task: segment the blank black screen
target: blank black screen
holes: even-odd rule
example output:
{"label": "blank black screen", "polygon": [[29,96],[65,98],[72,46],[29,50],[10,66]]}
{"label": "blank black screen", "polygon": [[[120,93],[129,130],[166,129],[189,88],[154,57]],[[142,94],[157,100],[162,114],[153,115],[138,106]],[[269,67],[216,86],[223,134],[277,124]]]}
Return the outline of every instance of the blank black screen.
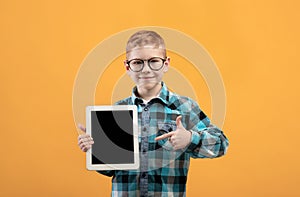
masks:
{"label": "blank black screen", "polygon": [[91,127],[92,135],[94,142],[92,149],[92,164],[125,164],[134,163],[134,157],[133,134],[133,110],[116,110],[112,111],[91,111]]}

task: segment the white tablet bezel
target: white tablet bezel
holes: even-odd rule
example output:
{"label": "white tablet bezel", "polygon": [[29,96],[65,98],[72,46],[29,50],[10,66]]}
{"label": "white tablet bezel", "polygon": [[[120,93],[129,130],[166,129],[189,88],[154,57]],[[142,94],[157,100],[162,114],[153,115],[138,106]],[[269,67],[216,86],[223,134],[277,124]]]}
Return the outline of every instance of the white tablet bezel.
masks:
{"label": "white tablet bezel", "polygon": [[106,105],[107,106],[87,106],[86,109],[86,133],[91,136],[92,136],[91,125],[91,112],[94,111],[104,111],[123,110],[127,111],[132,109],[133,113],[133,133],[134,141],[133,139],[134,151],[134,163],[126,164],[92,164],[92,153],[93,145],[86,153],[86,166],[88,170],[135,170],[139,168],[139,153],[138,132],[138,118],[137,107],[134,105],[114,105],[110,106]]}

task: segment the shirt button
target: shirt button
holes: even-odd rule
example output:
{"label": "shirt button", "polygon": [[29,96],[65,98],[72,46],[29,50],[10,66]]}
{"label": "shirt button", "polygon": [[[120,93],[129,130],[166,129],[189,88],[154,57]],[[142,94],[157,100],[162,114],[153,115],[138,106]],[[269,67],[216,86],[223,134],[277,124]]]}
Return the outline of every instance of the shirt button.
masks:
{"label": "shirt button", "polygon": [[147,132],[145,131],[147,130],[145,126],[143,129],[144,132]]}
{"label": "shirt button", "polygon": [[143,153],[146,153],[146,149],[143,149]]}
{"label": "shirt button", "polygon": [[146,177],[146,173],[144,171],[141,176],[143,177],[141,178],[145,178]]}
{"label": "shirt button", "polygon": [[146,107],[145,106],[144,111],[148,111],[148,107]]}

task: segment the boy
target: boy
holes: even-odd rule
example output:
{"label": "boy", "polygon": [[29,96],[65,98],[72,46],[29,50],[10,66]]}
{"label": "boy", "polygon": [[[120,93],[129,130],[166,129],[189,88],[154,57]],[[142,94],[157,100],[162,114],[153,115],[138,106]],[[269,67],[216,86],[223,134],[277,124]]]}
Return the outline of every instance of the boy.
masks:
{"label": "boy", "polygon": [[[126,59],[124,63],[127,73],[136,85],[133,89],[132,96],[117,102],[116,105],[137,105],[138,109],[139,129],[140,167],[138,170],[125,171],[118,170],[112,171],[97,171],[100,173],[109,176],[113,176],[112,181],[112,196],[185,196],[186,184],[190,158],[213,158],[221,156],[225,154],[228,146],[228,141],[223,132],[211,124],[209,118],[202,112],[197,103],[189,98],[178,95],[169,91],[165,83],[162,82],[162,78],[165,72],[167,72],[170,64],[170,58],[166,56],[166,51],[164,40],[156,32],[150,31],[139,31],[132,35],[127,42],[126,51]],[[94,143],[92,138],[85,134],[78,137],[78,144],[82,151],[86,152]],[[86,131],[83,126],[79,125],[80,130]]]}

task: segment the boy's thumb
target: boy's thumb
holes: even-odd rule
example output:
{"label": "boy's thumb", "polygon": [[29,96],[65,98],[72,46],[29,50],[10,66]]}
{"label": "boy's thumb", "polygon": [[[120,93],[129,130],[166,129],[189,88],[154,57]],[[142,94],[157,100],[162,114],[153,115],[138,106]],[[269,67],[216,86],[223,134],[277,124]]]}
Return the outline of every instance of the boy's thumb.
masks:
{"label": "boy's thumb", "polygon": [[181,123],[182,116],[178,116],[176,119],[176,123],[177,127],[182,127],[182,121]]}
{"label": "boy's thumb", "polygon": [[81,131],[86,132],[86,128],[81,124],[79,122],[78,126]]}

